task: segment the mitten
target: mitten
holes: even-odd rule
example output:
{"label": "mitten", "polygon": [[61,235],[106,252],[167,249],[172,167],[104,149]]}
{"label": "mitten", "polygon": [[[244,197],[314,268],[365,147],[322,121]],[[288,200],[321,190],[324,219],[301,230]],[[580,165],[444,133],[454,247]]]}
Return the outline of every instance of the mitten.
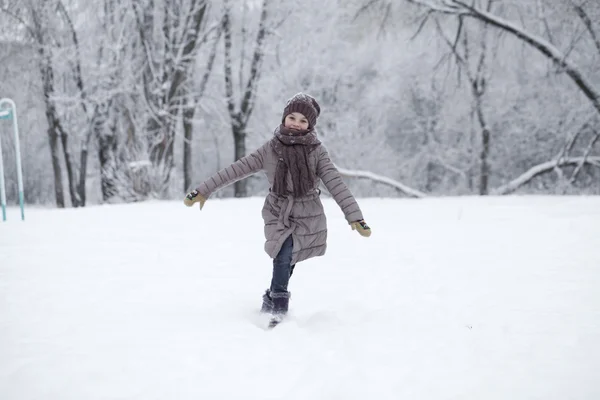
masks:
{"label": "mitten", "polygon": [[188,193],[184,199],[184,204],[189,207],[193,206],[194,204],[198,202],[199,204],[200,209],[202,209],[205,202],[206,202],[206,198],[205,198],[196,190],[192,190],[192,191]]}
{"label": "mitten", "polygon": [[355,221],[350,224],[352,229],[353,230],[357,230],[360,235],[364,237],[369,237],[371,234],[371,230],[364,220],[358,220],[360,221]]}

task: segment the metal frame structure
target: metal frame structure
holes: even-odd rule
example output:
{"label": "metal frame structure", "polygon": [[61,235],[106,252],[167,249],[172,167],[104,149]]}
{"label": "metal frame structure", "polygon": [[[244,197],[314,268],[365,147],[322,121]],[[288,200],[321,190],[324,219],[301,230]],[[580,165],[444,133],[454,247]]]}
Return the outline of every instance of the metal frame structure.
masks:
{"label": "metal frame structure", "polygon": [[[12,119],[13,125],[15,145],[16,161],[19,202],[21,211],[21,220],[24,220],[24,194],[22,172],[20,151],[19,136],[18,121],[16,104],[12,99],[6,98],[2,98],[0,101],[0,120],[8,119]],[[0,143],[0,199],[2,210],[2,215],[3,221],[6,221],[6,193],[4,177],[4,169],[3,162],[1,140]]]}

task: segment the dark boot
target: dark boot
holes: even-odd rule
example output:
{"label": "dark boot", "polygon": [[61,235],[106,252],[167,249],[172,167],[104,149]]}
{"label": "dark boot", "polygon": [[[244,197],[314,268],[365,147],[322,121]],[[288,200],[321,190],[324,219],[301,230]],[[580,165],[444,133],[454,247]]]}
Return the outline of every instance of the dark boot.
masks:
{"label": "dark boot", "polygon": [[287,314],[289,305],[290,292],[271,292],[270,295],[273,305],[273,312],[272,310],[273,315],[283,315]]}
{"label": "dark boot", "polygon": [[273,301],[271,297],[271,293],[269,289],[267,289],[263,295],[262,298],[262,306],[260,312],[263,313],[273,313],[274,305]]}
{"label": "dark boot", "polygon": [[290,293],[286,291],[287,292],[272,292],[271,297],[273,302],[273,306],[272,317],[269,323],[269,328],[273,328],[279,324],[284,318],[288,311],[289,303]]}

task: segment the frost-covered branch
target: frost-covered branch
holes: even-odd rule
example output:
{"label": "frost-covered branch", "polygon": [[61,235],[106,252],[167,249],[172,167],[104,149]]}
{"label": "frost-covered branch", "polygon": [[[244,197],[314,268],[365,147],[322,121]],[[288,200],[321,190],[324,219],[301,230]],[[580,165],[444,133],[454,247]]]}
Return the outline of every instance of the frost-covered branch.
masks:
{"label": "frost-covered branch", "polygon": [[[234,139],[234,159],[237,160],[245,156],[246,148],[246,138],[248,122],[252,113],[257,95],[258,83],[260,79],[264,52],[265,40],[268,28],[267,23],[269,0],[262,0],[261,9],[251,63],[247,82],[240,82],[241,87],[246,87],[238,96],[234,96],[233,67],[232,51],[234,43],[232,36],[232,20],[231,15],[233,8],[228,0],[224,1],[224,13],[222,27],[224,39],[224,69],[225,91],[228,112],[231,122],[231,127]],[[246,180],[235,182],[234,191],[236,197],[246,197]],[[240,60],[240,69],[244,68],[243,60]],[[245,45],[243,39],[241,46]],[[244,75],[240,71],[240,76]]]}
{"label": "frost-covered branch", "polygon": [[232,50],[232,38],[230,16],[231,10],[226,2],[226,7],[222,21],[222,29],[224,36],[224,68],[225,90],[227,106],[230,116],[233,119],[236,113],[233,89],[232,64],[232,58],[231,54]]}
{"label": "frost-covered branch", "polygon": [[482,10],[461,0],[440,0],[436,1],[414,0],[408,0],[409,2],[422,5],[438,12],[448,13],[472,17],[489,24],[513,35],[534,47],[564,70],[567,75],[571,78],[591,102],[600,115],[600,93],[595,87],[591,80],[585,75],[577,65],[566,59],[566,55],[549,42],[541,37],[530,33],[522,28],[507,20],[490,12]]}
{"label": "frost-covered branch", "polygon": [[586,129],[590,128],[590,122],[594,119],[595,115],[592,115],[573,133],[569,139],[565,144],[556,158],[555,171],[560,178],[564,176],[560,168],[560,162],[563,158],[567,157],[572,150],[579,137]]}
{"label": "frost-covered branch", "polygon": [[15,13],[14,13],[7,7],[0,7],[0,11],[4,13],[18,21],[28,32],[31,36],[35,38],[36,37],[36,33],[34,29],[21,17]]}
{"label": "frost-covered branch", "polygon": [[264,42],[266,34],[266,28],[268,1],[267,0],[263,0],[262,9],[260,18],[258,31],[256,39],[254,52],[250,69],[250,76],[247,82],[245,92],[243,95],[240,111],[245,118],[245,123],[247,123],[253,110],[254,105],[257,94],[256,91],[257,84],[260,77],[260,68],[264,54]]}
{"label": "frost-covered branch", "polygon": [[592,19],[590,18],[581,5],[573,4],[575,11],[582,21],[593,40],[597,50],[600,55],[600,37],[596,33],[593,27]]}
{"label": "frost-covered branch", "polygon": [[394,180],[390,178],[375,174],[371,172],[367,171],[349,170],[336,166],[336,167],[341,175],[347,177],[362,178],[369,179],[376,182],[388,185],[412,197],[419,198],[423,198],[428,196],[424,193],[416,189],[414,189],[400,182]]}
{"label": "frost-covered branch", "polygon": [[596,132],[594,136],[591,140],[589,144],[584,153],[583,159],[581,161],[577,166],[568,182],[572,184],[576,179],[583,166],[586,162],[595,144],[600,138],[600,132]]}
{"label": "frost-covered branch", "polygon": [[553,170],[556,166],[577,165],[585,163],[599,167],[600,167],[600,157],[576,157],[572,158],[565,158],[559,161],[553,160],[537,165],[531,168],[526,172],[517,178],[506,184],[491,191],[491,195],[505,195],[513,192],[536,177],[542,174]]}
{"label": "frost-covered branch", "polygon": [[424,6],[436,12],[448,14],[459,14],[464,12],[450,1],[442,0],[443,1],[419,0],[408,0],[409,2],[420,5]]}
{"label": "frost-covered branch", "polygon": [[477,9],[459,0],[454,0],[455,3],[459,4],[472,12],[474,17],[512,34],[531,45],[553,61],[562,68],[592,102],[599,114],[600,112],[600,94],[595,88],[593,84],[579,68],[577,65],[567,60],[565,55],[553,45],[541,37],[532,34],[524,30],[511,22],[504,19],[489,12]]}
{"label": "frost-covered branch", "polygon": [[58,1],[58,8],[60,13],[63,17],[69,28],[72,38],[74,46],[75,53],[75,57],[74,76],[81,100],[80,104],[85,114],[88,114],[86,103],[86,92],[83,81],[81,65],[81,61],[80,48],[78,36],[71,18],[64,5],[62,1]]}

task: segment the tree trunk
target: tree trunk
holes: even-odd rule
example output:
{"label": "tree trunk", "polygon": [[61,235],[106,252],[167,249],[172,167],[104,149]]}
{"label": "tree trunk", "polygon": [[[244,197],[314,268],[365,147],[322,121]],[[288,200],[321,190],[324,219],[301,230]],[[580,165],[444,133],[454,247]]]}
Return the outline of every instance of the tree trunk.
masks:
{"label": "tree trunk", "polygon": [[488,159],[489,154],[490,134],[489,130],[483,128],[482,135],[482,149],[480,155],[480,176],[479,195],[488,195],[490,167]]}
{"label": "tree trunk", "polygon": [[81,151],[80,156],[80,169],[79,182],[77,190],[79,194],[80,205],[85,208],[86,202],[86,183],[87,169],[88,151],[88,147],[84,146]]}
{"label": "tree trunk", "polygon": [[[175,134],[176,130],[174,126],[172,130],[173,134],[169,136],[164,153],[164,169],[165,167],[163,183],[165,190],[167,189],[167,186],[170,180],[171,175],[175,166],[174,157],[174,148]],[[173,115],[173,119],[177,116]],[[173,125],[176,125],[175,122]]]}
{"label": "tree trunk", "polygon": [[[55,184],[61,184],[60,189],[56,189],[56,193],[63,193],[62,184],[62,180],[56,178],[63,174],[60,170],[60,165],[54,157],[57,157],[58,145],[56,141],[60,135],[65,163],[67,169],[69,188],[71,198],[72,206],[79,207],[79,199],[76,182],[74,166],[68,144],[68,135],[61,126],[59,117],[54,103],[52,97],[54,93],[54,72],[51,60],[51,56],[48,52],[43,41],[40,41],[39,48],[41,66],[40,66],[43,83],[44,97],[46,105],[46,115],[48,123],[52,154],[55,179]],[[57,205],[64,208],[64,198],[57,199]]]}
{"label": "tree trunk", "polygon": [[[236,161],[245,156],[245,150],[246,127],[254,107],[258,82],[260,77],[260,67],[264,53],[263,50],[267,29],[266,23],[268,4],[268,0],[263,0],[260,20],[250,70],[250,74],[245,85],[245,91],[240,96],[241,102],[238,108],[234,101],[234,96],[232,70],[232,39],[230,15],[230,6],[228,1],[225,2],[225,12],[222,22],[222,27],[224,34],[224,75],[227,106],[230,117],[233,136],[234,138],[234,157]],[[241,180],[234,184],[234,197],[247,197],[247,184],[245,180]]]}
{"label": "tree trunk", "polygon": [[[187,82],[191,81],[192,69],[197,51],[201,43],[200,36],[207,9],[207,3],[203,1],[193,0],[184,5],[177,3],[164,3],[163,17],[161,29],[164,40],[159,44],[151,37],[157,20],[153,20],[154,4],[150,2],[143,10],[140,4],[133,3],[134,10],[138,26],[138,32],[146,57],[145,70],[143,74],[143,82],[146,99],[151,111],[147,126],[151,162],[154,168],[160,172],[158,180],[154,182],[156,191],[161,195],[166,191],[174,165],[174,143],[178,121],[178,113],[182,113],[184,128],[186,123],[185,105],[189,101],[182,98],[190,91],[185,86]],[[191,151],[187,150],[183,153],[191,157]],[[191,141],[191,127],[188,133]]]}
{"label": "tree trunk", "polygon": [[55,128],[52,126],[48,126],[49,145],[50,143],[51,156],[54,178],[55,194],[56,204],[58,208],[64,208],[65,206],[63,185],[62,182],[62,173],[60,163],[59,151],[58,146],[58,135]]}
{"label": "tree trunk", "polygon": [[425,188],[427,192],[432,192],[433,188],[433,178],[434,170],[433,172],[434,167],[432,162],[428,160],[426,167],[426,179]]}
{"label": "tree trunk", "polygon": [[486,123],[482,107],[482,93],[478,94],[475,94],[476,98],[478,119],[481,126],[481,139],[480,166],[479,195],[488,195],[489,191],[489,180],[490,168],[489,161],[490,139],[490,131]]}
{"label": "tree trunk", "polygon": [[48,133],[51,153],[51,157],[54,176],[55,194],[57,208],[65,208],[64,191],[62,181],[62,171],[60,163],[58,138],[59,134],[56,124],[54,106],[51,99],[53,92],[53,71],[50,62],[50,57],[46,54],[46,50],[41,42],[39,47],[40,59],[40,67],[45,105],[45,112],[48,125]]}
{"label": "tree trunk", "polygon": [[54,106],[52,100],[52,96],[54,91],[53,82],[53,71],[51,63],[51,55],[46,47],[45,40],[46,36],[43,30],[43,23],[47,17],[43,8],[39,10],[31,8],[33,28],[33,34],[38,46],[40,75],[41,75],[46,117],[48,126],[48,135],[50,147],[54,179],[56,205],[59,208],[65,208],[64,191],[62,181],[62,168],[61,170],[58,142],[59,131],[56,125]]}
{"label": "tree trunk", "polygon": [[217,46],[223,29],[218,29],[211,52],[208,58],[206,69],[200,83],[199,89],[194,97],[193,104],[184,108],[183,117],[184,140],[183,143],[184,148],[183,152],[184,186],[184,193],[187,193],[191,188],[193,176],[193,170],[191,161],[192,157],[193,126],[192,122],[194,117],[196,108],[203,96],[210,77],[216,56]]}
{"label": "tree trunk", "polygon": [[101,188],[103,201],[106,202],[110,201],[117,193],[117,189],[115,180],[116,164],[116,159],[114,155],[117,147],[116,135],[112,132],[104,132],[102,133],[97,133],[100,166],[101,176]]}
{"label": "tree trunk", "polygon": [[96,127],[93,119],[90,125],[81,149],[80,158],[79,178],[78,191],[79,194],[80,206],[85,207],[86,203],[86,187],[87,167],[89,151],[89,145],[92,135],[95,135],[97,137],[96,131]]}
{"label": "tree trunk", "polygon": [[114,106],[114,101],[111,99],[106,102],[98,105],[95,110],[94,121],[92,127],[94,136],[98,139],[98,154],[100,165],[101,189],[103,202],[108,202],[118,194],[117,180],[116,176],[117,168],[117,154],[118,141],[115,116],[111,115],[111,111]]}
{"label": "tree trunk", "polygon": [[[79,39],[72,20],[65,7],[63,2],[59,0],[57,4],[57,10],[62,16],[64,21],[69,28],[74,47],[75,56],[74,75],[73,77],[79,92],[80,102],[84,115],[87,115],[86,97],[87,97],[86,91],[84,86],[81,65],[81,60]],[[68,175],[70,192],[73,206],[78,207],[84,205],[85,199],[85,175],[78,182],[76,176],[76,169],[70,149],[68,145],[69,138],[61,125],[61,136],[66,166]],[[87,147],[85,141],[89,136],[87,134],[82,147],[82,153],[80,156],[80,174],[87,169]]]}
{"label": "tree trunk", "polygon": [[[232,130],[234,138],[234,154],[235,160],[239,160],[246,155],[246,147],[245,142],[246,136],[245,127],[241,124],[235,124],[235,122],[232,126]],[[240,180],[234,183],[234,197],[247,197],[247,180],[243,179],[245,180]]]}
{"label": "tree trunk", "polygon": [[189,106],[184,109],[183,116],[184,143],[183,160],[184,184],[184,192],[187,193],[191,188],[193,175],[192,177],[192,143],[193,127],[192,123],[195,112],[195,107],[189,107]]}
{"label": "tree trunk", "polygon": [[[78,191],[75,167],[73,162],[73,158],[71,152],[69,148],[69,137],[67,133],[63,130],[58,119],[58,116],[55,115],[56,123],[59,128],[61,132],[60,136],[63,149],[63,153],[65,161],[65,165],[67,170],[69,189],[71,201],[73,207],[79,207],[80,205],[79,195]],[[55,113],[57,111],[53,108]]]}

